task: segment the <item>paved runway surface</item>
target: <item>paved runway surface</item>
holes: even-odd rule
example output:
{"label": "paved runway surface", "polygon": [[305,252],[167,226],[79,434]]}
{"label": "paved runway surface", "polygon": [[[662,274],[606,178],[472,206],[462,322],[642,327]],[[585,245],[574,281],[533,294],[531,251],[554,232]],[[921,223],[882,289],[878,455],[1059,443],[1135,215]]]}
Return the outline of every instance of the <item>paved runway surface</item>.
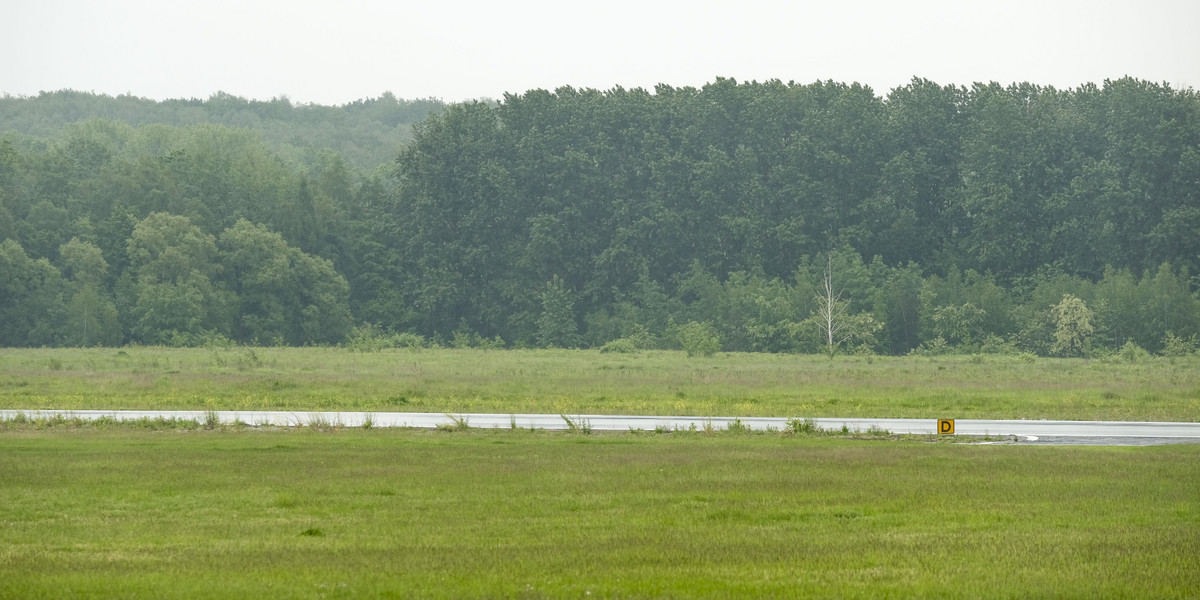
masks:
{"label": "paved runway surface", "polygon": [[[369,421],[373,427],[400,427],[433,428],[464,423],[475,428],[527,428],[562,430],[578,427],[599,431],[660,430],[679,430],[712,428],[726,429],[735,422],[753,430],[784,429],[789,421],[785,418],[749,417],[625,416],[603,415],[511,414],[471,414],[363,412],[216,411],[216,417],[223,423],[241,422],[253,426],[303,426],[322,424],[360,427]],[[1200,443],[1200,423],[1013,420],[983,420],[959,419],[955,422],[955,435],[977,436],[984,440],[1030,443],[1071,444],[1137,445],[1169,443]],[[937,429],[937,419],[818,418],[815,425],[824,429],[859,431],[884,430],[894,434],[934,434]],[[29,417],[61,415],[86,419],[109,417],[125,420],[175,418],[207,420],[209,413],[203,411],[21,410],[0,410],[0,418],[11,419],[19,413]]]}

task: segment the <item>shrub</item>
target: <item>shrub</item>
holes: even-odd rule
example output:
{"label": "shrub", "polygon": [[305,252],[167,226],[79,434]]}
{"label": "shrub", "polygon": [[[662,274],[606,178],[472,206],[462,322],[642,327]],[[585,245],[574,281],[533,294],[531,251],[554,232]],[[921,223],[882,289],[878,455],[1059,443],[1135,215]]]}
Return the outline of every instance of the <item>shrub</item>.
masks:
{"label": "shrub", "polygon": [[631,353],[640,350],[648,350],[657,347],[657,340],[656,336],[643,326],[639,324],[634,324],[632,331],[620,338],[609,341],[600,348],[600,352]]}
{"label": "shrub", "polygon": [[424,337],[415,333],[406,332],[402,333],[397,333],[390,336],[391,347],[413,349],[423,348],[427,346],[428,342]]}
{"label": "shrub", "polygon": [[1151,354],[1131,340],[1125,343],[1118,352],[1117,355],[1120,359],[1126,362],[1133,363],[1141,362],[1150,358]]}
{"label": "shrub", "polygon": [[980,346],[980,352],[986,354],[995,354],[1012,356],[1018,354],[1019,350],[1014,342],[995,335],[989,335],[984,340]]}
{"label": "shrub", "polygon": [[721,338],[711,323],[692,321],[677,328],[676,336],[682,349],[687,352],[688,356],[710,356],[721,350]]}
{"label": "shrub", "polygon": [[1179,337],[1172,332],[1167,332],[1164,338],[1163,345],[1162,356],[1169,357],[1179,357],[1191,355],[1196,352],[1197,341],[1195,335],[1188,339],[1184,339]]}
{"label": "shrub", "polygon": [[937,337],[923,342],[918,348],[909,353],[912,354],[926,356],[940,356],[949,353],[950,347],[946,340],[941,337]]}
{"label": "shrub", "polygon": [[353,327],[350,331],[344,344],[347,349],[354,352],[376,352],[388,346],[388,337],[379,326],[372,324],[364,324],[364,325]]}
{"label": "shrub", "polygon": [[637,344],[632,340],[628,338],[619,338],[606,343],[600,348],[600,352],[605,353],[632,353],[639,350]]}
{"label": "shrub", "polygon": [[347,349],[354,352],[377,352],[384,349],[397,348],[406,348],[410,349],[421,348],[427,346],[427,341],[423,336],[413,333],[387,333],[377,325],[371,324],[366,324],[352,328],[344,344]]}

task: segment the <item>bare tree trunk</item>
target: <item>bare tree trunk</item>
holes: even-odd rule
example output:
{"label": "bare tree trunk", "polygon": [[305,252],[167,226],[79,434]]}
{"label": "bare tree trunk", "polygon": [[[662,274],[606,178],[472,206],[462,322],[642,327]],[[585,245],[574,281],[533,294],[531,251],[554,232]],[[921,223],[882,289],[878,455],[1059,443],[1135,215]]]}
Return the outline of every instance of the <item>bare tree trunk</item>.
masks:
{"label": "bare tree trunk", "polygon": [[832,271],[832,252],[827,258],[827,267],[824,274],[823,283],[823,288],[816,298],[818,305],[818,314],[821,320],[820,324],[827,341],[827,353],[831,358],[836,354],[837,336],[843,325],[843,315],[845,308],[844,304],[840,301],[841,294],[840,290],[835,290]]}

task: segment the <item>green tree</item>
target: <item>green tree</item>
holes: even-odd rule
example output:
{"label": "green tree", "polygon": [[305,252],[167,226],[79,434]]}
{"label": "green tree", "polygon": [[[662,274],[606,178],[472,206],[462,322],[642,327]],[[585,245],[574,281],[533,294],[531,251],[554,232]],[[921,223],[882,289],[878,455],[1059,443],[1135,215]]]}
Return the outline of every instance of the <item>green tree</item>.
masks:
{"label": "green tree", "polygon": [[711,323],[705,322],[690,321],[676,328],[675,336],[682,349],[690,356],[710,356],[721,350],[721,337]]}
{"label": "green tree", "polygon": [[578,344],[577,329],[574,311],[574,297],[561,278],[555,275],[545,286],[541,295],[542,312],[537,322],[537,342],[544,347],[574,347]]}
{"label": "green tree", "polygon": [[245,343],[264,344],[291,342],[295,343],[299,337],[298,324],[294,321],[300,310],[297,295],[299,287],[288,246],[280,234],[270,232],[263,225],[255,225],[244,219],[222,233],[218,241],[223,277],[229,289],[236,294],[238,302],[232,327],[232,338]]}
{"label": "green tree", "polygon": [[123,340],[123,334],[116,306],[101,290],[97,285],[90,283],[81,283],[65,307],[66,317],[62,334],[63,343],[83,347],[98,346],[119,346]]}
{"label": "green tree", "polygon": [[331,261],[321,257],[308,255],[293,247],[290,254],[299,287],[300,320],[299,325],[301,337],[294,343],[332,344],[341,343],[349,333],[353,320],[349,308],[349,287],[344,277],[337,273]]}
{"label": "green tree", "polygon": [[73,238],[59,249],[59,254],[68,283],[70,298],[66,306],[66,319],[62,331],[62,340],[67,344],[85,347],[97,345],[116,346],[123,342],[123,333],[115,304],[108,296],[103,287],[108,266],[98,246]]}
{"label": "green tree", "polygon": [[969,302],[961,305],[950,305],[940,306],[934,309],[932,319],[933,333],[953,346],[970,346],[977,341],[976,337],[982,323],[986,317],[986,312]]}
{"label": "green tree", "polygon": [[919,267],[914,263],[910,263],[906,266],[887,270],[885,279],[877,288],[874,313],[880,315],[885,325],[882,331],[885,352],[893,354],[905,354],[918,347],[921,341],[921,293],[923,281]]}
{"label": "green tree", "polygon": [[215,238],[194,226],[187,217],[153,213],[135,227],[127,246],[127,251],[136,280],[136,299],[133,309],[134,324],[132,333],[142,342],[152,344],[185,343],[207,332],[227,334],[229,321],[225,310],[232,300],[224,290],[213,282],[213,277],[219,270]]}
{"label": "green tree", "polygon": [[59,343],[58,334],[63,316],[63,301],[65,287],[59,270],[44,258],[31,259],[16,240],[9,239],[0,241],[0,346],[20,347],[31,346],[47,346]]}
{"label": "green tree", "polygon": [[345,337],[351,322],[348,305],[348,285],[327,260],[311,256],[289,246],[280,234],[269,231],[263,226],[241,220],[222,233],[218,241],[223,280],[237,301],[232,332],[234,338],[245,343],[278,344],[338,343]]}
{"label": "green tree", "polygon": [[105,279],[106,273],[109,267],[100,248],[89,242],[85,242],[76,237],[60,247],[58,253],[62,266],[63,274],[71,280],[83,284],[101,285]]}
{"label": "green tree", "polygon": [[20,232],[19,236],[23,246],[32,256],[49,259],[53,262],[57,260],[57,252],[60,246],[68,240],[72,229],[70,216],[67,210],[56,206],[48,201],[41,201],[32,206],[28,215],[18,226]]}
{"label": "green tree", "polygon": [[1200,299],[1190,292],[1188,285],[1189,276],[1186,268],[1176,272],[1169,263],[1164,263],[1153,271],[1147,271],[1138,285],[1141,313],[1141,328],[1134,340],[1139,346],[1155,353],[1160,352],[1166,335],[1170,333],[1186,338],[1200,334]]}
{"label": "green tree", "polygon": [[1093,314],[1084,301],[1077,297],[1068,294],[1051,310],[1055,323],[1054,343],[1051,349],[1053,353],[1064,356],[1080,356],[1088,350],[1088,340],[1094,332],[1093,319]]}

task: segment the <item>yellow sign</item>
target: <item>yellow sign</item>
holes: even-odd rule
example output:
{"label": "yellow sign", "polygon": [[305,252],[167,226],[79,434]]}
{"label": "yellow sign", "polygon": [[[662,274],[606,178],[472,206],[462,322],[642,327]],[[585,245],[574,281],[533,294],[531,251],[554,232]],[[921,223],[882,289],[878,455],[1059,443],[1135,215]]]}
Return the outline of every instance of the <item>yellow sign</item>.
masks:
{"label": "yellow sign", "polygon": [[938,434],[954,434],[955,430],[955,423],[953,419],[938,419]]}

